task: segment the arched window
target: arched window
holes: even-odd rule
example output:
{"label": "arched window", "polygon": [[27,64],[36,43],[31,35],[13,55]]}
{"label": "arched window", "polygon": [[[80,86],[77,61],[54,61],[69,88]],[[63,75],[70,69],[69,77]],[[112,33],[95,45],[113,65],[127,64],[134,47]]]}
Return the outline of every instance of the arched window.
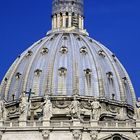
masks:
{"label": "arched window", "polygon": [[113,140],[122,140],[119,136],[115,136],[114,138],[113,136]]}

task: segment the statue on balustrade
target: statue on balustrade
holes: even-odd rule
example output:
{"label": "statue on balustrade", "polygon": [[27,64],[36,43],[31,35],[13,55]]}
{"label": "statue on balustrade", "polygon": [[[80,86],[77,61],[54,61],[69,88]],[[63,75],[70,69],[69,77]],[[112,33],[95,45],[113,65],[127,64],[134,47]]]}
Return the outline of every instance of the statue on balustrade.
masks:
{"label": "statue on balustrade", "polygon": [[53,115],[53,113],[52,108],[53,110],[52,104],[50,100],[50,98],[47,94],[45,97],[45,100],[43,104],[44,104],[43,107],[43,120],[49,121]]}
{"label": "statue on balustrade", "polygon": [[91,105],[91,111],[92,109],[91,114],[91,120],[99,120],[99,118],[101,114],[101,106],[99,102],[99,101],[96,100],[92,102]]}
{"label": "statue on balustrade", "polygon": [[27,119],[28,114],[29,110],[29,107],[31,103],[30,100],[28,103],[28,97],[27,97],[25,92],[23,92],[21,96],[21,103],[19,105],[20,116],[19,119],[21,121],[26,121]]}
{"label": "statue on balustrade", "polygon": [[137,105],[137,118],[140,119],[140,98],[138,98],[138,101],[136,107]]}
{"label": "statue on balustrade", "polygon": [[76,95],[75,94],[74,99],[71,103],[70,108],[70,113],[72,117],[72,119],[77,119],[81,120],[81,118],[80,113],[81,115],[80,105],[79,101],[76,99]]}
{"label": "statue on balustrade", "polygon": [[5,108],[3,100],[0,100],[0,120],[3,120],[4,116],[4,108]]}

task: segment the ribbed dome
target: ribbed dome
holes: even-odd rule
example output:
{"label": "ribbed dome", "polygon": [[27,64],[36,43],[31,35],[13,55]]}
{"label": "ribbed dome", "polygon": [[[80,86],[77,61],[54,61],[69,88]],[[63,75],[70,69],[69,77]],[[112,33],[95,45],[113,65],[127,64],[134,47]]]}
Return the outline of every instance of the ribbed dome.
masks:
{"label": "ribbed dome", "polygon": [[44,96],[44,94],[48,93],[55,96],[56,95],[72,96],[74,94],[78,94],[81,96],[91,96],[96,97],[105,98],[109,100],[115,100],[121,102],[125,102],[130,105],[133,105],[135,102],[135,94],[130,80],[128,75],[123,67],[114,54],[101,44],[85,35],[78,33],[71,32],[65,33],[53,33],[48,35],[44,38],[35,43],[18,57],[6,74],[3,81],[2,80],[1,89],[2,97],[9,101],[12,100],[13,93],[18,100],[23,91],[28,91],[31,89],[36,94],[31,96]]}

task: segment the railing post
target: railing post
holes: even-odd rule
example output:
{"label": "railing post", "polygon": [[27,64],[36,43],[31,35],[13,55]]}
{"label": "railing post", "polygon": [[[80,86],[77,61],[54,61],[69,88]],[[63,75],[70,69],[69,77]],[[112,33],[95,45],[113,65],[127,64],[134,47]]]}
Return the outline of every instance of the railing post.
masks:
{"label": "railing post", "polygon": [[22,127],[26,127],[27,126],[27,122],[25,121],[19,121],[19,126]]}
{"label": "railing post", "polygon": [[91,127],[98,127],[98,121],[96,120],[92,120],[90,121]]}

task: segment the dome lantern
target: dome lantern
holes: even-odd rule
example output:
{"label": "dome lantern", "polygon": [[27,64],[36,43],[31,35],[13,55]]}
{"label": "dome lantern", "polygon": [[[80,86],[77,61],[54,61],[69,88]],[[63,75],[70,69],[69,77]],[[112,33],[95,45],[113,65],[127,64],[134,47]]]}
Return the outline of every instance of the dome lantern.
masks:
{"label": "dome lantern", "polygon": [[84,13],[83,6],[84,8],[83,4],[84,4],[83,0],[53,0],[52,3],[52,28],[53,30],[58,29],[67,29],[74,28],[83,30],[84,28]]}

